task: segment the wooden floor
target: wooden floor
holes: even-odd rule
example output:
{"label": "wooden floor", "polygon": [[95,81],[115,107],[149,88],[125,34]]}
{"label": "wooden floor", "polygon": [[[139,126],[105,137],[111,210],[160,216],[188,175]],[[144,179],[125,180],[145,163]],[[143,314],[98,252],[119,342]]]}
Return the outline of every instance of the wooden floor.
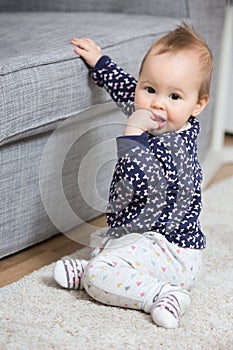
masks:
{"label": "wooden floor", "polygon": [[[47,265],[59,259],[64,256],[74,252],[83,246],[61,234],[40,244],[34,246],[23,251],[5,258],[0,261],[0,287],[7,285],[42,267]],[[222,167],[214,177],[209,185],[209,186],[219,181],[228,177],[233,176],[233,164],[227,164]],[[92,225],[96,227],[101,227],[105,225],[105,219],[103,215],[102,217],[92,221]],[[225,140],[225,144],[229,145],[233,145],[233,136],[226,136]]]}

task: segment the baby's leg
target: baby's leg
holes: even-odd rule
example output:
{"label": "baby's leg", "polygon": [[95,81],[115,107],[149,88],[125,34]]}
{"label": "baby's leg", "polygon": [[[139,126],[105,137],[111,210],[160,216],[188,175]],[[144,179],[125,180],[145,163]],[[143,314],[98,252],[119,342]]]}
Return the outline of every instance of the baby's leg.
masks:
{"label": "baby's leg", "polygon": [[84,277],[83,281],[85,289],[91,297],[105,304],[142,310],[151,314],[153,319],[156,324],[167,328],[173,328],[178,326],[179,317],[185,312],[190,303],[190,298],[189,293],[180,286],[171,284],[169,280],[160,281],[158,277],[158,270],[162,268],[159,264],[155,267],[155,250],[151,241],[142,235],[136,234],[130,234],[121,238],[110,240],[101,252],[90,261],[84,271]]}
{"label": "baby's leg", "polygon": [[57,283],[64,288],[71,289],[79,289],[79,290],[83,289],[83,273],[84,269],[88,262],[88,261],[84,260],[74,259],[64,259],[66,260],[61,260],[57,261],[57,262],[54,269],[54,278]]}
{"label": "baby's leg", "polygon": [[[54,278],[57,283],[62,287],[68,289],[76,289],[80,290],[84,288],[83,285],[83,271],[89,261],[82,259],[65,259],[63,260],[59,260],[56,264],[54,270]],[[92,250],[92,256],[98,254],[101,250],[104,239],[107,229],[105,228],[101,228],[92,233],[91,238],[91,246],[94,247],[98,247]],[[100,246],[97,245],[100,243]]]}

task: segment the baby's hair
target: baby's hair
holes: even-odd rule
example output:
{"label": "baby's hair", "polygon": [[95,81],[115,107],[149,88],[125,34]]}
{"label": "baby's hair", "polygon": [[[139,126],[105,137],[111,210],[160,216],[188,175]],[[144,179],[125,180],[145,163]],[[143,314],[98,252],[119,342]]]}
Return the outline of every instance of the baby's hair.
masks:
{"label": "baby's hair", "polygon": [[149,54],[159,55],[166,53],[175,53],[191,51],[194,52],[199,60],[201,76],[202,76],[201,83],[199,91],[199,98],[209,95],[211,78],[213,66],[213,59],[211,51],[208,46],[206,42],[196,31],[193,26],[190,25],[183,20],[180,25],[177,26],[177,28],[161,38],[153,44],[145,56],[143,60],[140,68],[139,75],[140,75],[144,64]]}

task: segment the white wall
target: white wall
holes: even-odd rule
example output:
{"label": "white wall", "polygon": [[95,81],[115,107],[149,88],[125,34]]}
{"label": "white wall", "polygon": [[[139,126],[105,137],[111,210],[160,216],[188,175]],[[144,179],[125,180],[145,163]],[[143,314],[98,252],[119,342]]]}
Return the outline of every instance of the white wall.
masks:
{"label": "white wall", "polygon": [[228,19],[230,23],[228,26],[228,30],[229,32],[227,33],[230,56],[230,66],[229,71],[228,80],[226,84],[226,87],[228,91],[226,104],[227,104],[226,110],[227,112],[225,123],[225,131],[233,134],[233,5],[231,5],[228,10],[229,10],[229,19]]}
{"label": "white wall", "polygon": [[224,135],[226,131],[233,133],[233,0],[228,0],[226,7],[226,14],[221,46],[220,61],[220,67],[218,75],[218,81],[216,99],[213,122],[213,129],[210,148],[207,153],[203,161],[202,165],[204,172],[204,176],[203,187],[205,187],[219,169],[223,163],[233,163],[233,146],[224,146]]}

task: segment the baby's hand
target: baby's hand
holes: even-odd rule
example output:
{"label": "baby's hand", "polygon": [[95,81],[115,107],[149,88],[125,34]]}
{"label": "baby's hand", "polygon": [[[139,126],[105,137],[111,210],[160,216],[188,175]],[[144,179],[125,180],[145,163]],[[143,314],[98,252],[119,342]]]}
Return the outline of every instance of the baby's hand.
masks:
{"label": "baby's hand", "polygon": [[152,134],[154,134],[155,131],[158,127],[158,122],[153,120],[153,116],[151,112],[148,110],[143,109],[139,109],[134,112],[128,119],[126,127],[124,132],[124,136],[135,135],[140,135],[144,132],[148,132]]}
{"label": "baby's hand", "polygon": [[75,50],[75,54],[76,53],[82,57],[90,67],[94,68],[97,62],[101,57],[102,56],[101,49],[94,41],[88,38],[75,38],[71,40],[71,44],[77,46]]}

